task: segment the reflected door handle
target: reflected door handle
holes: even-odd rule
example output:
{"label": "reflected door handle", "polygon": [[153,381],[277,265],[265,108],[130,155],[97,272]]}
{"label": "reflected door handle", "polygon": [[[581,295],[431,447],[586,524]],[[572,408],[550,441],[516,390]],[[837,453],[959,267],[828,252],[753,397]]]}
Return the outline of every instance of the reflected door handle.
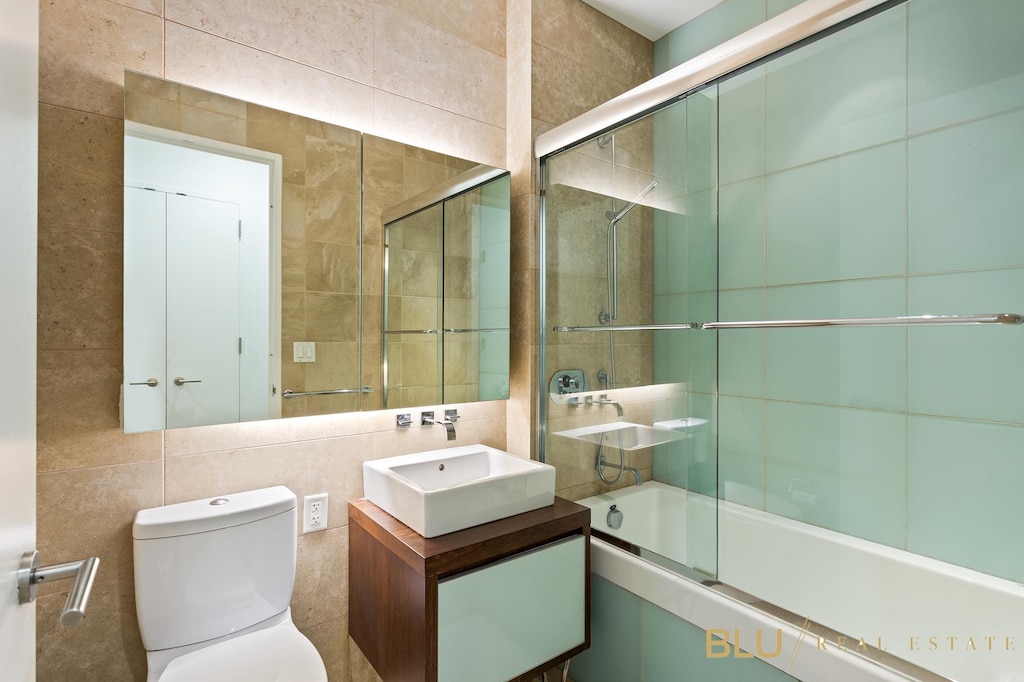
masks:
{"label": "reflected door handle", "polygon": [[178,386],[181,386],[188,383],[201,383],[203,380],[187,380],[180,376],[179,376],[174,379],[173,383]]}
{"label": "reflected door handle", "polygon": [[92,557],[79,561],[40,568],[38,551],[24,553],[17,574],[18,598],[19,604],[26,604],[35,601],[39,583],[74,578],[74,583],[68,595],[60,620],[63,627],[72,627],[84,618],[87,604],[100,561],[98,557]]}
{"label": "reflected door handle", "polygon": [[152,377],[147,380],[143,382],[132,382],[128,384],[131,386],[138,386],[145,385],[151,387],[155,387],[159,385],[158,378]]}

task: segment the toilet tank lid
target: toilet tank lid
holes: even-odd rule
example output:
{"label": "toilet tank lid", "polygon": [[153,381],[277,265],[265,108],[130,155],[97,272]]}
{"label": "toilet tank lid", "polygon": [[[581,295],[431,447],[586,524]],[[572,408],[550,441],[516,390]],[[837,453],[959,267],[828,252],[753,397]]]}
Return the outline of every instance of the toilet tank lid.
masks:
{"label": "toilet tank lid", "polygon": [[269,488],[224,495],[137,511],[133,527],[133,538],[137,540],[166,538],[210,531],[239,525],[270,517],[294,509],[297,503],[295,494],[284,485]]}

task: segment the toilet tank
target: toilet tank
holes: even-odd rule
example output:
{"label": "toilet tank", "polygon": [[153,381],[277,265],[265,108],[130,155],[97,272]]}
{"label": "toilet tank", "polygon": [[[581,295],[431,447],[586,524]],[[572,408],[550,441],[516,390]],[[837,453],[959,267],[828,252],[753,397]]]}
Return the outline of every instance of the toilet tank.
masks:
{"label": "toilet tank", "polygon": [[137,613],[143,644],[150,651],[179,647],[219,637],[250,627],[289,608],[295,574],[297,514],[296,497],[287,487],[279,486],[138,511],[133,525],[134,563]]}

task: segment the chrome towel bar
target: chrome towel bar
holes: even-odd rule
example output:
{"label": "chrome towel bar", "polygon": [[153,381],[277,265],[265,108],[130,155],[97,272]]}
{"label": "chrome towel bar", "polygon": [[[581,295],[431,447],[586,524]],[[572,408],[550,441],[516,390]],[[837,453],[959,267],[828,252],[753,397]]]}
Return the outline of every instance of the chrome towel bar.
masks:
{"label": "chrome towel bar", "polygon": [[299,392],[294,392],[289,389],[284,390],[282,394],[283,398],[287,399],[306,396],[330,395],[351,394],[360,394],[371,393],[374,389],[368,386],[362,386],[364,387],[351,389],[338,389],[317,391]]}
{"label": "chrome towel bar", "polygon": [[446,328],[442,331],[447,334],[452,333],[508,333],[510,328],[506,327],[504,328]]}
{"label": "chrome towel bar", "polygon": [[641,331],[649,331],[691,329],[713,330],[789,328],[847,326],[853,327],[886,326],[925,326],[982,324],[1017,325],[1024,323],[1024,315],[1011,313],[994,313],[990,314],[958,315],[930,315],[860,318],[736,321],[693,323],[572,327],[557,326],[552,329],[557,332]]}
{"label": "chrome towel bar", "polygon": [[404,330],[384,330],[383,335],[412,334],[437,334],[439,330],[433,329],[408,329]]}

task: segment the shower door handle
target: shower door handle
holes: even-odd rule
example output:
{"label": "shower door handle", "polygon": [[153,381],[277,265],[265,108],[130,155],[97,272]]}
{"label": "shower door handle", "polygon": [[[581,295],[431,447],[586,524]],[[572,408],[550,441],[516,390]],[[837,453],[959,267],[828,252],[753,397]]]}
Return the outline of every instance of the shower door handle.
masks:
{"label": "shower door handle", "polygon": [[34,550],[23,554],[17,574],[17,587],[19,604],[27,604],[35,601],[39,583],[74,578],[75,581],[69,593],[60,618],[61,624],[65,627],[74,626],[84,618],[87,604],[100,561],[98,557],[90,557],[80,561],[45,567],[39,567],[39,552]]}
{"label": "shower door handle", "polygon": [[187,380],[183,377],[179,376],[172,381],[177,386],[182,386],[189,383],[201,383],[203,380]]}

